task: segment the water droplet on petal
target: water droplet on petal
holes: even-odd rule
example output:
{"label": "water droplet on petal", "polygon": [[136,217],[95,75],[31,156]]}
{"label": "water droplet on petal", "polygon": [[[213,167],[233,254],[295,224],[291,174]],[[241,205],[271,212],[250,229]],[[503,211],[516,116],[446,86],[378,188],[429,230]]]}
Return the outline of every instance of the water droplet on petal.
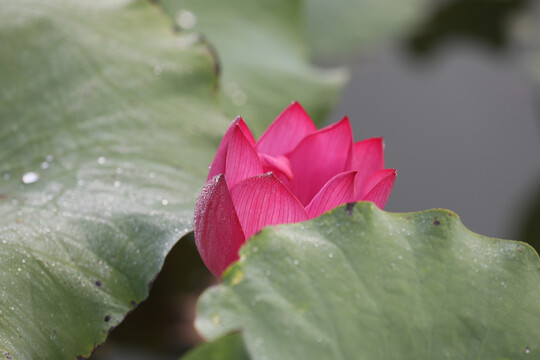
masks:
{"label": "water droplet on petal", "polygon": [[197,18],[194,13],[188,10],[180,10],[176,15],[176,21],[179,26],[184,29],[188,30],[192,29],[196,26],[197,22]]}
{"label": "water droplet on petal", "polygon": [[29,184],[37,182],[39,179],[39,174],[34,172],[26,172],[22,177],[22,182],[25,184]]}
{"label": "water droplet on petal", "polygon": [[102,156],[97,159],[98,164],[102,165],[106,163],[106,158]]}

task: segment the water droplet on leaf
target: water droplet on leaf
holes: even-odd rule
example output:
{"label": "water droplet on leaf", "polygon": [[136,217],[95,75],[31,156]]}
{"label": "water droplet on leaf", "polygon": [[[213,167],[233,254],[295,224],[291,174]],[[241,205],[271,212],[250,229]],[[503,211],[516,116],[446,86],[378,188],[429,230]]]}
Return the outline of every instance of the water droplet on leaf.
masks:
{"label": "water droplet on leaf", "polygon": [[34,172],[26,172],[22,177],[22,182],[25,184],[29,184],[37,182],[39,179],[39,174]]}
{"label": "water droplet on leaf", "polygon": [[239,106],[244,105],[247,101],[247,97],[246,93],[240,90],[237,90],[233,92],[231,96],[231,99],[234,105]]}
{"label": "water droplet on leaf", "polygon": [[180,10],[176,15],[176,21],[179,26],[184,29],[188,30],[192,29],[196,26],[197,22],[197,18],[194,13],[188,10]]}

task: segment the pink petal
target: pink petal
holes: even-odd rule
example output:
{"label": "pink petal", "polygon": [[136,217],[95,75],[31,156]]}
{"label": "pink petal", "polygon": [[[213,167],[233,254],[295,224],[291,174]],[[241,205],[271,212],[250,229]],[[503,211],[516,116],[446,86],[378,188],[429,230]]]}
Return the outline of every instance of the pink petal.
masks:
{"label": "pink petal", "polygon": [[310,219],[318,216],[342,204],[355,201],[355,186],[354,188],[356,171],[349,171],[336,175],[329,181],[325,185],[317,194],[306,208],[308,215]]}
{"label": "pink petal", "polygon": [[286,223],[292,223],[307,220],[308,216],[304,208],[294,196],[272,172],[247,179],[239,183],[231,189],[231,196],[241,224],[247,239],[265,226]]}
{"label": "pink petal", "polygon": [[238,259],[238,250],[245,241],[245,237],[235,210],[227,184],[224,175],[219,175],[207,183],[197,201],[195,210],[194,227],[195,242],[202,259],[208,268],[216,277],[220,277],[223,271],[233,262]]}
{"label": "pink petal", "polygon": [[364,196],[363,194],[359,200],[366,201],[371,201],[375,203],[379,208],[383,209],[387,201],[393,186],[397,173],[397,171],[393,169],[384,169],[376,172],[369,178],[363,190]]}
{"label": "pink petal", "polygon": [[324,185],[329,180],[334,176],[347,170],[347,167],[350,163],[350,158],[352,150],[352,130],[348,118],[344,118],[342,121],[320,130],[304,138],[292,152],[288,155],[294,177],[291,182],[280,177],[286,185],[304,205],[309,204],[312,199]]}
{"label": "pink petal", "polygon": [[353,145],[353,152],[350,170],[356,170],[358,173],[355,182],[355,187],[358,192],[363,189],[364,185],[369,177],[375,172],[384,168],[384,146],[382,138],[373,138],[359,141]]}
{"label": "pink petal", "polygon": [[253,137],[247,126],[244,122],[241,117],[237,117],[231,124],[227,130],[219,146],[215,157],[210,167],[209,173],[207,178],[207,182],[208,181],[217,175],[225,173],[225,166],[228,148],[231,137],[235,128],[239,126],[242,131],[250,143],[254,144]]}
{"label": "pink petal", "polygon": [[306,136],[313,133],[317,130],[309,116],[296,100],[284,110],[269,127],[263,134],[257,143],[256,147],[258,152],[268,154],[274,156],[284,155],[293,150],[300,141]]}
{"label": "pink petal", "polygon": [[283,156],[274,157],[266,154],[260,153],[258,155],[260,160],[263,167],[264,172],[277,172],[282,174],[289,180],[291,180],[293,176],[289,159]]}
{"label": "pink petal", "polygon": [[237,117],[240,119],[238,123],[238,125],[242,131],[242,132],[251,145],[252,145],[254,148],[256,143],[254,138],[251,132],[248,127],[245,123],[241,117]]}
{"label": "pink petal", "polygon": [[233,187],[238,183],[246,178],[258,175],[263,173],[261,162],[254,148],[250,143],[239,126],[235,126],[229,142],[225,166],[225,174],[227,183],[231,189]]}

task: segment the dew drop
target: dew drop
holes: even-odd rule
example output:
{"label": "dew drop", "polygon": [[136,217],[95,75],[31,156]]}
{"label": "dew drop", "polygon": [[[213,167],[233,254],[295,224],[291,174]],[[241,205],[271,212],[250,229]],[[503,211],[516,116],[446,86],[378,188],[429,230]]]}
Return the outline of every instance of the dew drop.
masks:
{"label": "dew drop", "polygon": [[237,90],[233,92],[231,96],[231,99],[234,105],[239,106],[244,105],[247,101],[247,97],[246,93],[241,90]]}
{"label": "dew drop", "polygon": [[48,169],[49,167],[49,163],[47,162],[42,162],[41,164],[41,168],[44,169]]}
{"label": "dew drop", "polygon": [[26,172],[22,177],[22,182],[25,184],[29,184],[37,182],[39,179],[39,174],[34,172]]}
{"label": "dew drop", "polygon": [[188,30],[192,29],[196,26],[197,22],[197,18],[194,13],[188,10],[180,10],[176,15],[176,21],[179,26],[184,29]]}
{"label": "dew drop", "polygon": [[155,178],[155,176],[156,176],[154,172],[150,172],[149,175],[150,178]]}
{"label": "dew drop", "polygon": [[8,173],[5,173],[3,176],[4,180],[9,180],[11,177],[12,176]]}
{"label": "dew drop", "polygon": [[115,189],[116,188],[120,187],[121,183],[120,181],[115,181],[114,184]]}
{"label": "dew drop", "polygon": [[155,66],[153,69],[153,71],[154,75],[158,76],[161,75],[162,71],[162,68],[159,66]]}
{"label": "dew drop", "polygon": [[220,319],[219,316],[216,315],[212,317],[211,322],[216,325],[220,323]]}
{"label": "dew drop", "polygon": [[299,261],[295,259],[294,262],[293,260],[294,265],[299,265]]}
{"label": "dew drop", "polygon": [[123,169],[120,167],[119,166],[116,170],[116,174],[122,174],[123,173]]}
{"label": "dew drop", "polygon": [[106,158],[102,156],[100,156],[97,160],[98,164],[102,165],[106,163]]}
{"label": "dew drop", "polygon": [[527,346],[525,349],[525,353],[528,354],[530,353],[530,348]]}
{"label": "dew drop", "polygon": [[78,185],[81,186],[85,184],[84,180],[78,180]]}
{"label": "dew drop", "polygon": [[328,256],[329,258],[333,258],[334,254],[333,253],[329,253]]}
{"label": "dew drop", "polygon": [[163,199],[162,201],[162,205],[166,206],[167,204],[168,206],[168,200],[167,199]]}
{"label": "dew drop", "polygon": [[52,162],[54,160],[54,156],[49,154],[49,155],[46,156],[46,161],[48,162]]}

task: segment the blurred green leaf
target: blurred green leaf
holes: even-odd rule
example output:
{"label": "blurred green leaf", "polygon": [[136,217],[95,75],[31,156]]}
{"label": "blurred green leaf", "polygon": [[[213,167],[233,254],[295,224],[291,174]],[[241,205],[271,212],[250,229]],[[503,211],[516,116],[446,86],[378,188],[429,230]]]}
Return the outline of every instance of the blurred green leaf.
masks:
{"label": "blurred green leaf", "polygon": [[233,334],[228,334],[210,343],[203,344],[182,358],[184,360],[247,360],[251,359],[244,345],[241,333],[231,333]]}
{"label": "blurred green leaf", "polygon": [[420,55],[430,54],[448,41],[458,39],[465,39],[489,46],[494,49],[501,49],[508,44],[512,28],[513,19],[516,13],[524,10],[529,4],[530,0],[506,0],[496,1],[474,0],[452,0],[441,3],[416,31],[409,41],[409,49]]}
{"label": "blurred green leaf", "polygon": [[10,359],[58,359],[88,356],[94,347],[103,342],[109,330],[120,322],[126,313],[147,296],[148,288],[173,244],[191,228],[193,205],[207,173],[207,166],[229,121],[217,107],[215,61],[207,46],[189,34],[174,35],[171,24],[156,6],[146,1],[50,1],[25,0],[21,1],[1,1],[0,24],[0,214],[0,357]]}
{"label": "blurred green leaf", "polygon": [[384,1],[364,0],[336,0],[332,1],[318,0],[306,0],[304,3],[309,42],[315,55],[320,57],[333,59],[356,53],[382,40],[398,35],[407,35],[418,22],[425,16],[428,5],[434,5],[428,0],[388,0]]}
{"label": "blurred green leaf", "polygon": [[387,213],[368,203],[359,203],[354,206],[340,207],[321,217],[308,222],[267,228],[249,240],[241,250],[241,259],[226,271],[222,284],[206,291],[200,300],[197,327],[210,340],[234,330],[242,330],[247,350],[254,359],[526,359],[537,357],[540,350],[540,330],[538,326],[540,315],[540,260],[532,248],[523,243],[484,237],[473,233],[465,228],[454,213],[444,210],[434,210],[404,214]]}
{"label": "blurred green leaf", "polygon": [[319,68],[310,63],[308,46],[304,28],[303,2],[296,0],[277,0],[269,1],[235,0],[228,1],[214,0],[160,0],[169,16],[175,21],[180,29],[187,28],[202,33],[215,48],[219,61],[219,67],[222,73],[219,84],[223,90],[221,101],[230,117],[241,115],[259,136],[268,124],[293,100],[299,101],[306,109],[316,123],[321,124],[331,107],[335,103],[338,92],[346,79],[346,73],[342,70],[331,70]]}

